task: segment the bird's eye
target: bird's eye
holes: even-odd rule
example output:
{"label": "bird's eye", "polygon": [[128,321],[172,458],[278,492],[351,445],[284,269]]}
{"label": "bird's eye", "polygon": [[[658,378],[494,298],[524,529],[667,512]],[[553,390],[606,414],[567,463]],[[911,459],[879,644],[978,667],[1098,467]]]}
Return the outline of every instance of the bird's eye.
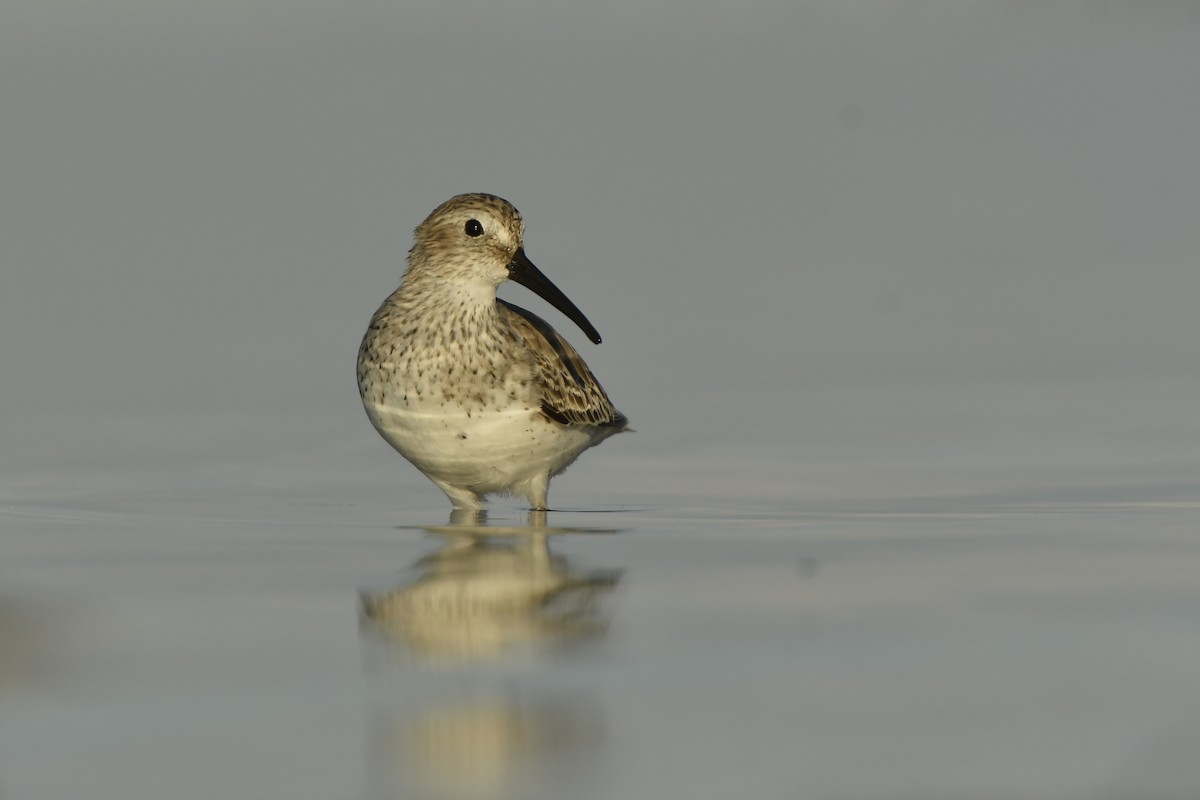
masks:
{"label": "bird's eye", "polygon": [[469,236],[474,238],[483,235],[484,229],[481,223],[477,220],[473,219],[469,219],[465,225],[465,233]]}

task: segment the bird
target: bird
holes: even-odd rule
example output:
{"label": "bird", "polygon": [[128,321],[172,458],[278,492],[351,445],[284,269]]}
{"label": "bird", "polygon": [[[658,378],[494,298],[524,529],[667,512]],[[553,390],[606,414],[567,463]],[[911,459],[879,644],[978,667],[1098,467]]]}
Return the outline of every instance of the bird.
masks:
{"label": "bird", "polygon": [[626,416],[617,410],[579,353],[551,325],[533,313],[496,297],[497,287],[508,279],[528,287],[576,324],[595,345],[601,342],[600,334],[583,313],[530,260],[524,251],[524,218],[510,202],[493,194],[459,194],[439,206],[417,227],[401,284],[374,313],[357,354],[357,380],[366,415],[382,437],[447,495],[456,511],[481,512],[492,493],[526,498],[533,510],[547,510],[549,479],[563,472],[584,451],[629,428]]}

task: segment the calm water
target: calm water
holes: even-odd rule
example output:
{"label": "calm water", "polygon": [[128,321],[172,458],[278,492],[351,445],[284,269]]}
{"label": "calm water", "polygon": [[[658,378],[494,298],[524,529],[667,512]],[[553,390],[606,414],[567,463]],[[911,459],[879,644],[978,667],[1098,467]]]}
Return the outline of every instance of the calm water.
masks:
{"label": "calm water", "polygon": [[5,505],[0,626],[0,791],[5,798],[733,798],[1190,798],[1200,793],[1200,696],[1195,687],[1200,668],[1200,504],[1176,501],[923,502],[819,505],[666,499],[625,506],[554,512],[539,520],[502,501],[484,523],[449,519],[438,492],[410,480],[405,495],[379,480],[357,488],[315,473],[307,485],[254,488],[216,480],[141,492],[127,488]]}

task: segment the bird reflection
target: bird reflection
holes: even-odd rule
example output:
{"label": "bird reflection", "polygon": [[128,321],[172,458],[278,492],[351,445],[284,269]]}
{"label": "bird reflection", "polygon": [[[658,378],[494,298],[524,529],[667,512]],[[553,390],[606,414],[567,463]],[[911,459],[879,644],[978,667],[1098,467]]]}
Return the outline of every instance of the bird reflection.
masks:
{"label": "bird reflection", "polygon": [[560,694],[533,698],[499,692],[472,694],[408,713],[377,714],[369,733],[369,763],[374,797],[383,800],[418,798],[426,800],[494,800],[498,798],[564,798],[597,781],[597,758],[604,753],[606,733],[601,709],[591,698]]}
{"label": "bird reflection", "polygon": [[452,513],[447,525],[423,528],[446,541],[439,550],[416,561],[417,578],[383,592],[362,592],[360,608],[364,628],[425,657],[485,659],[521,646],[560,646],[596,638],[607,628],[598,600],[613,590],[620,578],[620,570],[587,570],[573,567],[565,557],[554,555],[549,548],[549,536],[576,533],[615,533],[615,530],[547,527],[545,512],[530,512],[527,526],[488,525],[484,513],[458,510]]}
{"label": "bird reflection", "polygon": [[361,592],[360,618],[367,643],[383,644],[382,652],[411,654],[419,657],[384,661],[393,668],[373,669],[376,700],[369,730],[371,785],[377,798],[561,798],[593,780],[606,746],[603,705],[592,689],[557,659],[511,659],[512,654],[560,652],[564,646],[600,640],[608,625],[600,600],[616,588],[621,571],[582,569],[550,551],[551,536],[584,533],[616,533],[610,529],[548,528],[544,512],[531,512],[526,526],[488,525],[484,515],[455,511],[447,525],[422,528],[442,540],[440,548],[415,562],[410,579],[390,590]]}

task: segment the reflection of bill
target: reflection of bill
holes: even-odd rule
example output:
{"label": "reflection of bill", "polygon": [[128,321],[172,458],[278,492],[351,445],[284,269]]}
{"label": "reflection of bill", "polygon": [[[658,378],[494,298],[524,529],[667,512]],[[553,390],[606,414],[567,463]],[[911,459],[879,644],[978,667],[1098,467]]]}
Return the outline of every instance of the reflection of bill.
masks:
{"label": "reflection of bill", "polygon": [[446,539],[446,546],[416,563],[422,572],[416,580],[389,591],[361,593],[361,611],[364,627],[424,655],[458,658],[485,658],[519,645],[554,645],[584,640],[602,634],[607,624],[597,601],[616,587],[620,571],[574,569],[565,558],[550,553],[548,536],[585,530],[544,527],[544,514],[532,513],[530,526],[514,527],[486,526],[475,520],[459,521],[452,515],[450,525],[425,529]]}

